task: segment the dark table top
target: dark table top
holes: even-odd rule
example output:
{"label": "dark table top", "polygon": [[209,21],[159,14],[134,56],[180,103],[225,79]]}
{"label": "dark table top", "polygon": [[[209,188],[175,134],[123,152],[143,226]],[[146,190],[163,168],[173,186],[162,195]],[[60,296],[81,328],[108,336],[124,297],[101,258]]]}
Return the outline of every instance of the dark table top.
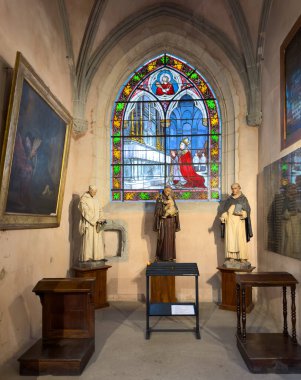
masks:
{"label": "dark table top", "polygon": [[37,294],[42,293],[89,293],[93,288],[96,279],[84,278],[44,278],[38,282],[32,291]]}
{"label": "dark table top", "polygon": [[277,286],[290,286],[298,284],[298,282],[295,277],[291,274],[287,272],[259,272],[255,273],[235,273],[236,283],[242,286],[266,287]]}
{"label": "dark table top", "polygon": [[155,262],[147,266],[146,271],[146,276],[199,276],[199,272],[198,267],[196,263],[185,263],[165,262]]}

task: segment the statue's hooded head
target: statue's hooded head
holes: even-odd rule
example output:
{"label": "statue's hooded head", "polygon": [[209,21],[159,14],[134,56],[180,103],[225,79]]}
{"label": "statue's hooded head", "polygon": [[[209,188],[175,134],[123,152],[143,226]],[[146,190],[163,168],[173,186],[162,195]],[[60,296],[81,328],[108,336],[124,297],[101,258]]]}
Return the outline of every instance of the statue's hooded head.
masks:
{"label": "statue's hooded head", "polygon": [[89,188],[89,192],[92,197],[94,197],[96,195],[97,191],[97,187],[94,185],[90,185]]}
{"label": "statue's hooded head", "polygon": [[173,195],[173,194],[171,186],[167,185],[165,185],[163,190],[164,194],[168,197],[171,195]]}

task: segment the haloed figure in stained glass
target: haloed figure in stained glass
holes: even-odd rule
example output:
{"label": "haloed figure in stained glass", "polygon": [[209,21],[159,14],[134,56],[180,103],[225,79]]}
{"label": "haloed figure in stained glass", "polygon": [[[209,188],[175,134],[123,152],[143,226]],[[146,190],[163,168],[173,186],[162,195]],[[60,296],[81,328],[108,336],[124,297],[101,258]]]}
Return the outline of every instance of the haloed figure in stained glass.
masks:
{"label": "haloed figure in stained glass", "polygon": [[161,83],[157,81],[156,84],[157,89],[156,90],[156,95],[161,95],[159,96],[166,95],[171,95],[175,94],[174,88],[172,84],[171,82],[170,84],[170,79],[168,75],[163,75],[161,78]]}

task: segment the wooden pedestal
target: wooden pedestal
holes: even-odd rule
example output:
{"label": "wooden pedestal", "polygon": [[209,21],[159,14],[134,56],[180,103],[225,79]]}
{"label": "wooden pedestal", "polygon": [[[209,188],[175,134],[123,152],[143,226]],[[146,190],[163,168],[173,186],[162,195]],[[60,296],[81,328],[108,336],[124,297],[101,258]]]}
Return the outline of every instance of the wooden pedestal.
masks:
{"label": "wooden pedestal", "polygon": [[151,278],[151,298],[150,302],[153,303],[170,303],[177,302],[175,292],[175,276],[154,276],[152,277]]}
{"label": "wooden pedestal", "polygon": [[[249,273],[253,271],[256,267],[251,267],[250,269],[246,269],[228,268],[222,266],[216,268],[221,272],[222,286],[222,301],[218,308],[225,310],[236,311],[236,282],[235,273],[240,272],[245,273]],[[248,314],[252,310],[254,306],[252,302],[252,288],[248,288],[246,291],[246,310]]]}
{"label": "wooden pedestal", "polygon": [[33,290],[40,298],[42,306],[42,338],[37,342],[18,359],[20,363],[20,374],[36,376],[48,374],[55,375],[80,375],[95,350],[95,338],[94,283],[95,279],[44,279],[38,282]]}
{"label": "wooden pedestal", "polygon": [[112,267],[108,265],[105,265],[97,267],[73,267],[75,277],[82,278],[95,278],[95,288],[94,301],[95,309],[101,308],[110,306],[107,300],[107,270]]}

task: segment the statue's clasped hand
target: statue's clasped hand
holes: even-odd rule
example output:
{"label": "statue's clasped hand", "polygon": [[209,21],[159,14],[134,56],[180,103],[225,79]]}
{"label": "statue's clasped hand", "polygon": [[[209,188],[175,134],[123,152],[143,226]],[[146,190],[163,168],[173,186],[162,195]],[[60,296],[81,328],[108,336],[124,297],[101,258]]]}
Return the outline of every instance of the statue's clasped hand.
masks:
{"label": "statue's clasped hand", "polygon": [[107,222],[106,220],[99,220],[98,222],[97,220],[96,227],[96,232],[98,233],[102,230],[103,230],[104,225],[108,223]]}

